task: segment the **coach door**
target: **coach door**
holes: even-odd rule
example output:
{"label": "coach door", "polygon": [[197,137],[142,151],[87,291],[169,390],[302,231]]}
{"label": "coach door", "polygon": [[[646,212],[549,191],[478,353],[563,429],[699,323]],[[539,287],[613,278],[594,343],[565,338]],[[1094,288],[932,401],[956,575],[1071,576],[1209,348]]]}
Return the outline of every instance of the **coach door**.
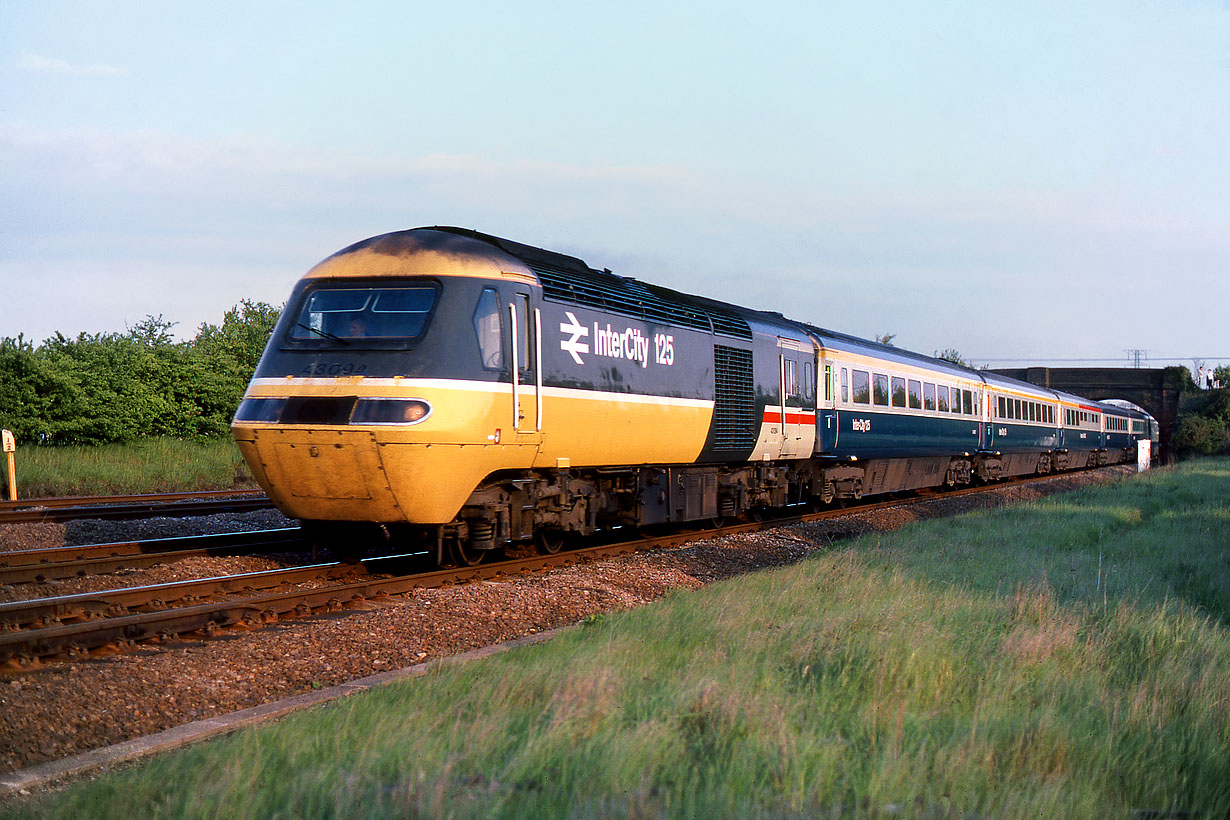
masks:
{"label": "coach door", "polygon": [[814,355],[799,342],[791,339],[779,338],[779,396],[781,400],[780,428],[781,434],[781,458],[809,457],[812,453],[815,439],[815,392]]}
{"label": "coach door", "polygon": [[531,307],[531,297],[529,291],[516,288],[507,304],[510,334],[512,385],[512,427],[517,435],[517,443],[536,443],[542,429],[541,317],[539,309]]}
{"label": "coach door", "polygon": [[817,451],[830,454],[836,449],[838,437],[838,420],[836,396],[838,388],[837,381],[837,371],[841,369],[828,360],[821,358],[820,363],[821,372],[818,385],[817,438]]}

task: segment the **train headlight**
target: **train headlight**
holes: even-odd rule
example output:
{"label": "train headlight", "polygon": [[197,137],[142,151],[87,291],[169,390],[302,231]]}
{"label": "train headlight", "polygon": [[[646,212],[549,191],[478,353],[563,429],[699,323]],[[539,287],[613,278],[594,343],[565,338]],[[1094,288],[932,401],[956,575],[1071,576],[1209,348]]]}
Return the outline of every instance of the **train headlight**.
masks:
{"label": "train headlight", "polygon": [[432,412],[431,404],[419,399],[361,398],[356,401],[351,417],[351,424],[414,424],[425,420]]}
{"label": "train headlight", "polygon": [[279,421],[283,410],[287,402],[287,398],[249,398],[242,401],[233,419],[238,422],[258,422],[275,423]]}

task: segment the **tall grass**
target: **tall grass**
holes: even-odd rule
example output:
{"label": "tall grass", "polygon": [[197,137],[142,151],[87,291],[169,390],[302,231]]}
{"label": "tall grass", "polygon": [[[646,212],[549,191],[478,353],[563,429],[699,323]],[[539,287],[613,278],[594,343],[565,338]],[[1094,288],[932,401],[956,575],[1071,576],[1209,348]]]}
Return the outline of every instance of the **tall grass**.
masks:
{"label": "tall grass", "polygon": [[11,811],[17,817],[292,818],[475,817],[666,818],[699,817],[1128,818],[1136,808],[1221,818],[1230,808],[1230,599],[1226,595],[1230,460],[1202,462],[1022,507],[917,524],[892,534],[868,536],[784,569],[734,579],[635,610],[590,619],[552,641],[359,696],[264,727],[182,750]]}
{"label": "tall grass", "polygon": [[[202,443],[169,438],[149,438],[130,443],[93,446],[20,446],[14,456],[19,498],[169,492],[256,487],[233,441],[225,438]],[[4,476],[3,492],[7,498],[7,465],[0,468]]]}

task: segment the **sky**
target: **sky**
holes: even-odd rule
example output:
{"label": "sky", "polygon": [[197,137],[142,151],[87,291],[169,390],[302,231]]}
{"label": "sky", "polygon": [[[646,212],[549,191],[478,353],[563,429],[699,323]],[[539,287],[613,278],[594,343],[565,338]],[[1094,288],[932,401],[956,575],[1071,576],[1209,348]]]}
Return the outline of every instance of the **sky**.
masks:
{"label": "sky", "polygon": [[578,256],[595,268],[861,335],[895,334],[894,344],[925,353],[953,348],[979,365],[1128,362],[1129,350],[1146,350],[1148,363],[1230,363],[1230,0],[1035,0],[1028,2],[897,0],[709,2],[380,2],[0,0],[0,337],[122,332],[149,316],[163,316],[183,339],[245,299],[281,304],[300,275],[325,256],[367,236],[424,225],[458,225]]}

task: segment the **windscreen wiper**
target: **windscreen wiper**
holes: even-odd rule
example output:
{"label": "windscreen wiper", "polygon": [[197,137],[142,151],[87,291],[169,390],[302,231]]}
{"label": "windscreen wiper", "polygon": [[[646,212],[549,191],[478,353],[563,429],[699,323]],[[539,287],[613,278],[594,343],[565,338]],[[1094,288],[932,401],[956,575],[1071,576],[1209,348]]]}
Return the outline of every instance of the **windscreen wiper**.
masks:
{"label": "windscreen wiper", "polygon": [[352,343],[346,339],[323,330],[316,328],[300,322],[295,322],[297,326],[317,334],[321,336],[341,343],[348,346]]}

